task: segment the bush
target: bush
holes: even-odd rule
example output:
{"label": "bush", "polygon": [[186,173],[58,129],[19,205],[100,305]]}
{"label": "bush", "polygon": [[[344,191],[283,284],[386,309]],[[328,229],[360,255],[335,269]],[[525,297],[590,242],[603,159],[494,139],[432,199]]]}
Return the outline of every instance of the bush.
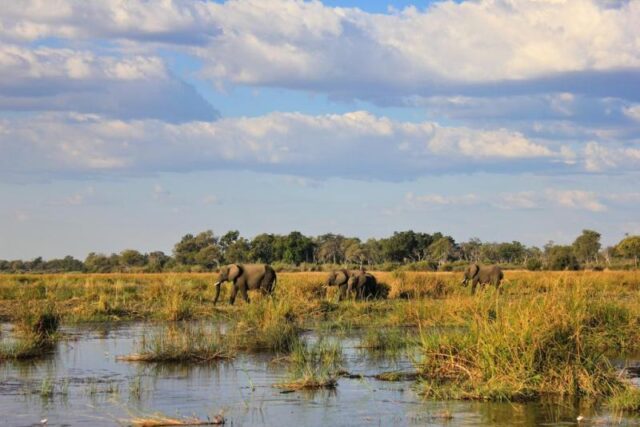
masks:
{"label": "bush", "polygon": [[531,258],[527,260],[526,265],[525,265],[527,270],[532,271],[537,271],[541,270],[543,265],[541,260],[536,258]]}
{"label": "bush", "polygon": [[580,265],[573,251],[572,247],[568,246],[555,246],[550,249],[548,255],[548,269],[553,270],[580,270]]}

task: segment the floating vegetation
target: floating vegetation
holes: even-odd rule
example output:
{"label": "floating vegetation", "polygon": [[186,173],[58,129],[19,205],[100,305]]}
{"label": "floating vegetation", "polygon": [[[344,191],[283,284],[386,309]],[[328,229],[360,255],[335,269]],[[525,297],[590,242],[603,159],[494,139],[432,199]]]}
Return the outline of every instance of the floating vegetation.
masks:
{"label": "floating vegetation", "polygon": [[203,420],[196,417],[176,418],[169,417],[159,414],[157,415],[152,415],[141,417],[137,417],[129,420],[125,420],[125,422],[134,427],[161,427],[184,426],[194,426],[217,425],[224,425],[226,422],[225,418],[220,414],[215,416],[211,419]]}

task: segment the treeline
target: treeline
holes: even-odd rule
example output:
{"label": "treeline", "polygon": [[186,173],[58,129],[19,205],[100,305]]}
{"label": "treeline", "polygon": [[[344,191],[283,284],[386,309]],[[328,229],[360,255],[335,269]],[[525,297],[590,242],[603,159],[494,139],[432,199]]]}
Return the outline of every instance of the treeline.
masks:
{"label": "treeline", "polygon": [[238,231],[230,231],[219,237],[211,231],[185,235],[174,247],[171,256],[160,251],[145,253],[130,249],[108,255],[92,252],[82,261],[69,256],[45,261],[39,257],[30,261],[12,261],[0,260],[0,272],[10,273],[29,272],[84,272],[97,273],[120,272],[213,271],[219,264],[246,262],[271,263],[279,270],[320,270],[339,265],[363,266],[370,269],[389,270],[400,268],[429,271],[447,271],[456,270],[471,262],[502,265],[507,268],[525,268],[531,270],[575,270],[583,268],[637,268],[640,255],[640,236],[628,236],[616,245],[603,248],[600,241],[601,235],[594,230],[586,230],[570,245],[560,245],[550,242],[542,248],[527,246],[517,241],[499,243],[483,242],[476,238],[463,242],[457,242],[451,237],[438,232],[431,234],[411,231],[396,232],[390,237],[366,240],[334,234],[327,234],[311,237],[295,231],[286,235],[260,234],[251,239],[243,238]]}

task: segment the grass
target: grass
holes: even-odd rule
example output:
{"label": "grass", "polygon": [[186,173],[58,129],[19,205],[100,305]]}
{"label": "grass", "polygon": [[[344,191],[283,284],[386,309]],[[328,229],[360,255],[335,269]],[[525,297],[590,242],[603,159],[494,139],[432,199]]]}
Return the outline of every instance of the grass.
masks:
{"label": "grass", "polygon": [[184,326],[169,326],[150,336],[144,336],[140,342],[138,351],[133,354],[117,357],[118,361],[180,363],[192,362],[199,363],[230,359],[234,357],[234,352],[227,342],[224,336],[217,332],[211,332],[202,327]]}
{"label": "grass", "polygon": [[617,328],[626,339],[637,339],[637,332],[623,329],[628,320],[621,307],[614,306],[606,299],[594,296],[589,288],[575,287],[518,301],[480,300],[465,328],[423,333],[421,340],[422,359],[417,364],[421,377],[425,378],[420,385],[421,393],[428,397],[439,398],[501,400],[526,400],[549,394],[572,396],[585,396],[597,398],[614,394],[625,387],[623,382],[605,354],[618,339],[609,338],[610,328]]}
{"label": "grass", "polygon": [[14,326],[14,337],[7,339],[3,339],[0,343],[0,361],[5,360],[25,360],[40,357],[52,352],[59,337],[58,331],[60,319],[57,313],[49,306],[45,306],[44,308],[28,309],[22,312],[20,318]]}
{"label": "grass", "polygon": [[620,412],[633,413],[637,414],[640,413],[640,389],[636,387],[630,386],[621,390],[617,393],[611,396],[608,401],[608,405],[612,410]]}
{"label": "grass", "polygon": [[[280,273],[274,300],[252,293],[250,305],[238,298],[234,306],[224,304],[212,305],[215,275],[203,273],[165,274],[122,274],[0,275],[0,318],[16,323],[16,330],[26,330],[21,343],[13,343],[3,336],[0,358],[20,358],[43,354],[46,334],[33,332],[57,322],[26,320],[25,307],[47,306],[64,323],[143,320],[158,321],[202,320],[224,322],[228,327],[224,335],[202,331],[182,334],[167,329],[157,336],[149,336],[138,352],[139,359],[192,362],[231,357],[238,351],[260,351],[284,354],[292,361],[292,382],[319,387],[318,378],[330,379],[334,369],[321,369],[309,362],[299,363],[293,360],[313,360],[313,349],[301,341],[301,332],[307,329],[341,331],[364,327],[361,347],[394,352],[416,343],[420,355],[415,363],[420,378],[418,388],[428,398],[512,400],[535,399],[547,394],[598,397],[621,396],[626,387],[609,362],[610,356],[640,351],[640,271],[615,271],[543,272],[507,271],[501,295],[491,287],[482,288],[472,297],[469,289],[459,286],[460,273],[401,272],[375,272],[378,281],[389,286],[388,298],[384,300],[334,302],[336,289],[323,288],[325,273]],[[410,327],[420,331],[418,340],[401,327]]]}
{"label": "grass", "polygon": [[343,358],[342,350],[338,342],[331,342],[322,338],[314,344],[308,344],[304,342],[298,343],[291,353],[288,358],[290,365],[291,375],[288,380],[280,383],[274,384],[274,387],[291,390],[333,388],[337,387],[337,378]]}
{"label": "grass", "polygon": [[381,352],[383,352],[388,355],[391,354],[396,354],[408,347],[412,346],[415,342],[415,338],[412,333],[405,329],[393,328],[372,328],[367,330],[365,334],[361,339],[359,346],[359,348]]}

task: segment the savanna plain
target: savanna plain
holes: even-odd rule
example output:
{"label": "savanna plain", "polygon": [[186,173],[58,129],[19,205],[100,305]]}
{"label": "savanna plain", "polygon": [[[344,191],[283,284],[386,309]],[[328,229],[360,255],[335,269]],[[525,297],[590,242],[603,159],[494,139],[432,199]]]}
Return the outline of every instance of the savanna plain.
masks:
{"label": "savanna plain", "polygon": [[640,391],[636,377],[640,362],[640,271],[594,271],[536,272],[507,270],[500,291],[487,285],[472,296],[469,288],[460,285],[461,272],[372,272],[379,281],[379,299],[338,301],[338,289],[324,286],[326,272],[279,273],[273,296],[250,293],[251,303],[237,299],[235,305],[228,305],[229,285],[223,287],[221,302],[213,306],[215,274],[207,273],[0,275],[0,374],[0,411],[8,425],[61,424],[124,425],[199,425],[225,423],[232,425],[478,425],[597,423],[640,424]]}

